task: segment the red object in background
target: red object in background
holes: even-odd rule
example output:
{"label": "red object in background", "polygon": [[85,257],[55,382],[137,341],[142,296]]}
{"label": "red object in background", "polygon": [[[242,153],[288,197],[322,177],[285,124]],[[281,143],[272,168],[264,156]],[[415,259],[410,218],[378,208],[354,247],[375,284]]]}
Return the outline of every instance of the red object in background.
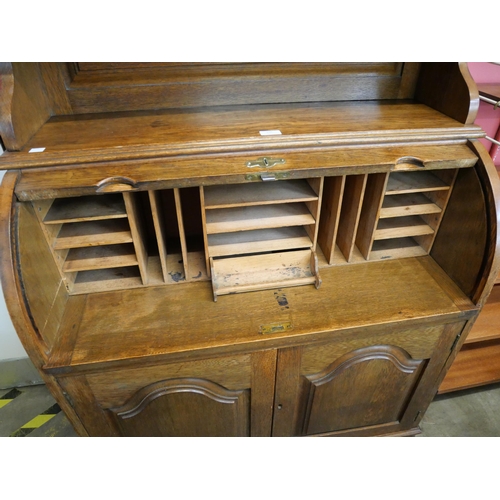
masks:
{"label": "red object in background", "polygon": [[[487,136],[493,138],[500,142],[500,106],[495,108],[494,105],[481,101],[475,123],[483,128]],[[500,85],[500,65],[491,63],[468,62],[469,71],[479,88],[481,84],[496,84]],[[500,150],[499,146],[485,139],[481,139],[481,141],[491,156],[496,167],[500,167]]]}
{"label": "red object in background", "polygon": [[[496,166],[500,166],[500,146],[492,143],[492,146],[489,152],[492,158],[495,165]],[[500,141],[500,127],[495,137],[495,138],[499,143]],[[500,110],[498,107],[497,111],[500,115]]]}

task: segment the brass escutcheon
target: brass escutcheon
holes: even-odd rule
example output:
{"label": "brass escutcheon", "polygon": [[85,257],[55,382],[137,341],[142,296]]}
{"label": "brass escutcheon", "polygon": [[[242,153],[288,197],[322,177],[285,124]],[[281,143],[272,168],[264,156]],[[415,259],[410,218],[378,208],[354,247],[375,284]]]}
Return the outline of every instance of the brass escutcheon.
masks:
{"label": "brass escutcheon", "polygon": [[261,157],[256,160],[247,162],[246,165],[249,168],[259,167],[264,168],[269,168],[274,166],[275,165],[280,164],[284,164],[286,159],[278,158]]}

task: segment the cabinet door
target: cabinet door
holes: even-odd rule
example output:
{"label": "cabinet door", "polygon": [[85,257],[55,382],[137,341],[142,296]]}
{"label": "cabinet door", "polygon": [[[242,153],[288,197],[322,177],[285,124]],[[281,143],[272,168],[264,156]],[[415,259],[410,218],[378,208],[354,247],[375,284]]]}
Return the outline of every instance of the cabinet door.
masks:
{"label": "cabinet door", "polygon": [[280,351],[278,359],[276,398],[273,427],[273,436],[340,434],[371,435],[408,432],[417,427],[419,419],[432,399],[437,389],[437,378],[448,355],[454,339],[464,326],[460,323],[417,328],[364,337],[358,333],[328,344],[297,347]]}
{"label": "cabinet door", "polygon": [[270,436],[271,428],[276,360],[276,350],[257,353],[125,370],[86,376],[88,382],[100,406],[121,435],[126,436],[170,436],[174,437],[203,436]]}

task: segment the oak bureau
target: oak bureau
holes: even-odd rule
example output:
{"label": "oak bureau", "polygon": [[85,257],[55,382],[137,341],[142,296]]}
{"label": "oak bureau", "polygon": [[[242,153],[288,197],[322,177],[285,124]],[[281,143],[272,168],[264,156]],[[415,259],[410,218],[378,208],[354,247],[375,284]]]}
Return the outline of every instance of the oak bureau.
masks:
{"label": "oak bureau", "polygon": [[0,170],[6,170],[0,193],[1,278],[8,308],[23,346],[78,433],[84,436],[333,436],[414,435],[425,412],[487,298],[499,271],[497,201],[500,186],[494,166],[478,140],[485,133],[474,123],[479,94],[463,63],[0,63],[0,136],[6,152],[0,157]]}

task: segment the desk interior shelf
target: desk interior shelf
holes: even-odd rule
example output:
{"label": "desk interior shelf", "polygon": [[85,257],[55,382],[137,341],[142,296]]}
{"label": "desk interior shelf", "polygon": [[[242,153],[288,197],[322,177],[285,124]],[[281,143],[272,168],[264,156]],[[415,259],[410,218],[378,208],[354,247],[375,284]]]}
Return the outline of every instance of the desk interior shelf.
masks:
{"label": "desk interior shelf", "polygon": [[225,186],[208,186],[200,189],[207,266],[210,270],[215,301],[218,295],[285,286],[313,283],[318,287],[320,283],[317,261],[315,251],[323,185],[323,177],[288,181],[264,182]]}
{"label": "desk interior shelf", "polygon": [[423,255],[430,253],[435,236],[437,232],[450,195],[457,171],[451,170],[393,172],[388,175],[379,207],[377,220],[374,228],[371,245],[365,247],[365,257],[372,260]]}
{"label": "desk interior shelf", "polygon": [[[188,252],[182,219],[182,210],[179,190],[171,190],[166,193],[155,191],[143,193],[118,193],[40,201],[33,203],[50,247],[69,292],[75,294],[137,287],[150,284],[175,283],[187,280],[189,261],[195,264],[191,270],[199,279],[204,273],[200,268],[200,257]],[[171,254],[167,251],[167,241],[170,237],[173,250]],[[173,209],[167,209],[168,199],[173,199]],[[170,211],[170,217],[165,213]]]}

